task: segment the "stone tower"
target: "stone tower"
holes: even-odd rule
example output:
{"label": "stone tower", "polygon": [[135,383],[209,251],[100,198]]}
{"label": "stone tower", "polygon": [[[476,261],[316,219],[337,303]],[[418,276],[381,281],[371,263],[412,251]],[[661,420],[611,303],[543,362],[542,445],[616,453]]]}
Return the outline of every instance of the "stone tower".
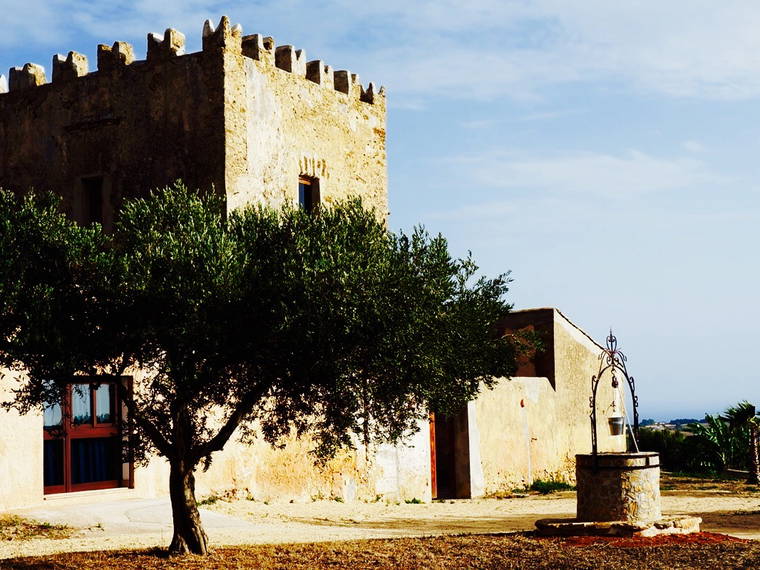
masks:
{"label": "stone tower", "polygon": [[203,50],[184,55],[185,35],[170,28],[162,36],[149,34],[146,60],[136,62],[132,46],[123,42],[98,46],[97,71],[88,73],[87,57],[74,52],[52,59],[52,83],[47,83],[43,67],[33,64],[11,69],[7,82],[0,76],[0,187],[22,192],[30,188],[53,191],[63,196],[65,209],[80,222],[100,221],[109,228],[122,200],[181,179],[190,187],[223,194],[229,209],[261,199],[275,206],[304,199],[304,188],[316,192],[308,199],[328,202],[349,196],[359,196],[382,216],[387,214],[387,187],[385,137],[385,94],[371,83],[366,89],[350,71],[335,71],[320,60],[306,61],[305,52],[286,45],[275,47],[274,38],[243,34],[240,25],[232,26],[225,16],[216,29],[207,20],[203,30]]}

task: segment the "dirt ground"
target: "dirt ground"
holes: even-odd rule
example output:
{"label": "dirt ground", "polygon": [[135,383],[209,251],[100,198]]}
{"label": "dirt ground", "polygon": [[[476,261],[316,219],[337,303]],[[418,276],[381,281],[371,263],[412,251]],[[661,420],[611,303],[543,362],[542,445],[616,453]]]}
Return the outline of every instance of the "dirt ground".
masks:
{"label": "dirt ground", "polygon": [[7,567],[15,569],[96,570],[121,570],[125,568],[206,570],[211,569],[246,568],[268,569],[401,568],[405,569],[478,568],[556,569],[569,568],[601,570],[638,569],[705,569],[760,568],[760,542],[750,541],[706,533],[633,539],[586,537],[582,540],[555,538],[538,538],[527,533],[386,539],[296,544],[247,546],[216,548],[207,556],[168,557],[163,549],[89,552],[17,559],[4,561]]}
{"label": "dirt ground", "polygon": [[[446,535],[451,534],[488,534],[532,530],[538,518],[573,518],[575,511],[575,493],[571,492],[498,499],[461,500],[423,504],[319,501],[308,503],[237,501],[218,501],[203,507],[202,516],[210,517],[223,515],[238,524],[207,529],[213,546],[250,544],[277,544]],[[726,533],[744,539],[760,540],[760,489],[740,483],[664,476],[662,483],[662,505],[664,514],[688,514],[703,517],[702,531]],[[100,525],[76,528],[71,538],[0,542],[0,559],[60,552],[166,546],[171,538],[170,528],[165,528],[159,533],[136,533],[123,526],[112,530]]]}
{"label": "dirt ground", "polygon": [[[306,504],[286,503],[269,504],[249,501],[219,502],[207,507],[215,511],[262,524],[278,527],[284,542],[371,538],[389,538],[401,536],[429,536],[460,533],[489,533],[533,530],[536,520],[543,518],[571,518],[575,517],[576,497],[574,491],[546,495],[534,494],[503,499],[458,500],[423,504],[354,503],[348,504],[332,501],[320,501]],[[737,481],[730,481],[663,474],[661,485],[663,515],[686,514],[703,517],[702,531],[728,534],[741,538],[760,540],[760,488]],[[308,537],[303,537],[303,525],[309,525]]]}

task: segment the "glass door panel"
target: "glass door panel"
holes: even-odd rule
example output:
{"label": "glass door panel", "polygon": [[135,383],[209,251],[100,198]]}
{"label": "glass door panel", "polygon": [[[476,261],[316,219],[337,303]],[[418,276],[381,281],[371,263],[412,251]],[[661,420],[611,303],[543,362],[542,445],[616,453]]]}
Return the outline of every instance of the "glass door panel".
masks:
{"label": "glass door panel", "polygon": [[114,480],[118,479],[117,469],[119,465],[120,457],[118,453],[118,438],[106,437],[108,438],[90,438],[72,439],[71,444],[71,462],[72,484],[76,485],[86,483],[93,483]]}
{"label": "glass door panel", "polygon": [[44,473],[44,487],[63,486],[64,482],[64,439],[52,439],[44,441],[43,453]]}
{"label": "glass door panel", "polygon": [[71,397],[72,405],[72,422],[76,425],[86,424],[92,422],[91,398],[91,390],[89,384],[74,384],[72,387]]}
{"label": "glass door panel", "polygon": [[56,403],[54,404],[50,404],[45,407],[43,416],[44,420],[44,427],[49,428],[61,426],[62,420],[62,409],[60,403]]}

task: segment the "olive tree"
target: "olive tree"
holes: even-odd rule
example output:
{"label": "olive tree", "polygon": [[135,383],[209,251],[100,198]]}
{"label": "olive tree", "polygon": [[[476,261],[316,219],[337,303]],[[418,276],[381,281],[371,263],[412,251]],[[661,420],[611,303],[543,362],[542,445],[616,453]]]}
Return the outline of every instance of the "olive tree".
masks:
{"label": "olive tree", "polygon": [[473,261],[453,259],[443,236],[431,237],[422,230],[395,234],[358,202],[346,202],[311,213],[287,207],[279,211],[257,206],[226,213],[222,199],[194,194],[178,184],[145,198],[126,201],[112,234],[105,234],[98,225],[83,228],[60,214],[58,200],[49,196],[0,194],[0,365],[27,372],[12,404],[23,412],[60,398],[62,385],[81,375],[120,378],[139,369],[141,381],[131,390],[117,382],[127,412],[132,454],[137,461],[156,454],[167,459],[174,531],[170,552],[207,553],[207,541],[196,506],[193,478],[234,435],[252,430],[273,444],[289,434],[310,435],[316,458],[325,458],[356,442],[398,441],[433,409],[448,412],[475,396],[481,387],[514,372],[515,350],[509,339],[496,335],[493,324],[510,309],[504,300],[508,278],[476,279]]}

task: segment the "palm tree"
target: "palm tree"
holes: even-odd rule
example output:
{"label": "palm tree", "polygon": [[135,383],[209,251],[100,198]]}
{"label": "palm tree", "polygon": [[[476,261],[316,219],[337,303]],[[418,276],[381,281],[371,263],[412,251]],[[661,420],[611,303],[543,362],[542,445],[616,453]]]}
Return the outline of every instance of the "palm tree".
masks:
{"label": "palm tree", "polygon": [[699,441],[700,445],[692,445],[689,449],[696,453],[689,463],[691,467],[697,470],[712,470],[721,471],[733,463],[740,443],[737,439],[735,431],[730,429],[728,422],[719,415],[706,414],[703,423],[690,424],[689,428],[694,437],[695,441]]}
{"label": "palm tree", "polygon": [[727,409],[722,416],[729,424],[732,430],[737,431],[747,430],[749,437],[749,458],[748,462],[749,470],[749,476],[747,482],[752,484],[756,484],[760,483],[760,459],[759,455],[760,449],[760,416],[757,412],[755,406],[751,404],[747,401],[743,401],[736,405]]}

